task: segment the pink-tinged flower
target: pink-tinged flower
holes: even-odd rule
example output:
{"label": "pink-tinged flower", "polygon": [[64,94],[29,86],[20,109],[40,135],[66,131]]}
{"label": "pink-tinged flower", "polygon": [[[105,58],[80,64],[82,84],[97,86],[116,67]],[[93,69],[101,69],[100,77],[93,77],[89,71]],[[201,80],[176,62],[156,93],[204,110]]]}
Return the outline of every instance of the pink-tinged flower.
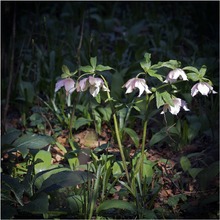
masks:
{"label": "pink-tinged flower", "polygon": [[107,87],[104,85],[104,81],[100,78],[96,78],[92,76],[87,77],[89,78],[85,78],[79,81],[77,88],[78,93],[79,92],[86,91],[89,87],[90,93],[93,97],[96,97],[98,94],[101,88],[104,91],[108,91]]}
{"label": "pink-tinged flower", "polygon": [[203,95],[209,96],[207,95],[210,93],[216,94],[217,92],[213,90],[213,87],[207,83],[205,82],[200,82],[198,83],[197,83],[192,87],[191,92],[192,97],[193,97],[199,92]]}
{"label": "pink-tinged flower", "polygon": [[181,107],[186,111],[190,111],[187,107],[187,105],[185,101],[179,98],[174,98],[173,101],[173,105],[175,106],[168,105],[170,104],[165,104],[163,108],[163,111],[160,113],[163,114],[168,111],[166,110],[169,109],[169,111],[172,113],[170,114],[177,115],[179,112]]}
{"label": "pink-tinged flower", "polygon": [[167,76],[165,81],[163,82],[167,83],[169,82],[171,83],[176,82],[179,77],[181,77],[183,81],[188,81],[187,77],[185,73],[182,69],[176,68],[178,69],[175,69],[169,72]]}
{"label": "pink-tinged flower", "polygon": [[145,80],[143,79],[137,78],[133,78],[129,80],[121,87],[125,87],[127,90],[126,89],[126,94],[129,93],[133,92],[133,91],[135,88],[139,89],[139,93],[138,97],[140,97],[144,91],[148,94],[151,93],[152,93],[148,88],[148,87]]}
{"label": "pink-tinged flower", "polygon": [[75,82],[74,80],[70,78],[68,78],[60,80],[56,83],[55,88],[55,92],[56,92],[62,88],[60,87],[63,87],[64,86],[67,93],[67,94],[71,94],[76,88],[75,86]]}

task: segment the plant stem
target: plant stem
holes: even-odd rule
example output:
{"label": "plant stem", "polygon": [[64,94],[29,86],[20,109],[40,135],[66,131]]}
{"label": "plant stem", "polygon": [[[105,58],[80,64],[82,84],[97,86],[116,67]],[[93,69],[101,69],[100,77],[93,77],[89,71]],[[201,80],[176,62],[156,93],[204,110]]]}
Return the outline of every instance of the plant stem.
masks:
{"label": "plant stem", "polygon": [[110,102],[111,107],[113,111],[113,118],[115,131],[118,144],[123,165],[126,175],[127,180],[130,186],[130,182],[129,173],[127,167],[126,161],[123,149],[123,144],[122,146],[121,139],[119,129],[118,123],[115,111],[114,110],[112,103],[112,100],[110,95],[110,91],[108,85],[108,84],[103,76],[101,76],[104,81],[105,84],[108,89],[107,94],[108,99]]}

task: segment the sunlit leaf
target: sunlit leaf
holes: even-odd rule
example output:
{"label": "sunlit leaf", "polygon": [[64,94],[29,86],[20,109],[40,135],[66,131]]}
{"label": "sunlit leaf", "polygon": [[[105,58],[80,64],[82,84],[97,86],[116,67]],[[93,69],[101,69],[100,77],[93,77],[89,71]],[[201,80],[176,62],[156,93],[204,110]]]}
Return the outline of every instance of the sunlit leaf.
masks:
{"label": "sunlit leaf", "polygon": [[41,187],[43,182],[53,174],[54,174],[65,171],[69,171],[71,169],[66,168],[58,167],[58,165],[52,165],[50,169],[37,173],[34,177],[34,184],[37,188],[38,190]]}
{"label": "sunlit leaf", "polygon": [[65,65],[64,66],[63,64],[62,69],[63,74],[65,74],[69,76],[70,76],[70,72],[68,67]]}
{"label": "sunlit leaf", "polygon": [[162,82],[163,82],[163,79],[161,75],[156,73],[157,72],[151,69],[148,69],[147,72],[151,77],[155,77],[156,78]]}
{"label": "sunlit leaf", "polygon": [[189,73],[187,73],[187,78],[192,80],[193,81],[198,81],[199,79],[199,75],[197,73],[191,72]]}
{"label": "sunlit leaf", "polygon": [[96,71],[103,71],[109,70],[113,69],[109,66],[97,65],[96,67]]}
{"label": "sunlit leaf", "polygon": [[199,74],[199,72],[197,68],[191,66],[187,66],[182,69],[185,70],[191,71],[195,73]]}
{"label": "sunlit leaf", "polygon": [[39,173],[40,172],[48,169],[49,167],[50,169],[51,164],[52,156],[51,158],[51,153],[47,151],[41,150],[35,155],[34,161],[37,161],[39,159],[43,162],[40,162],[36,164],[35,164],[34,168],[35,170],[35,174]]}
{"label": "sunlit leaf", "polygon": [[206,74],[207,68],[204,64],[200,69],[199,71],[200,75],[200,77],[202,77]]}
{"label": "sunlit leaf", "polygon": [[65,147],[61,144],[58,142],[56,142],[57,147],[62,151],[65,153],[67,153],[67,151]]}
{"label": "sunlit leaf", "polygon": [[156,102],[157,108],[161,108],[159,107],[165,104],[165,103],[163,99],[162,100],[162,96],[160,92],[156,91],[155,95],[156,93]]}
{"label": "sunlit leaf", "polygon": [[161,93],[161,95],[163,99],[165,102],[166,103],[170,105],[170,106],[174,106],[172,97],[171,96],[167,91],[165,91]]}
{"label": "sunlit leaf", "polygon": [[94,68],[93,70],[92,66],[86,65],[88,66],[81,66],[79,69],[84,72],[93,73],[94,73]]}

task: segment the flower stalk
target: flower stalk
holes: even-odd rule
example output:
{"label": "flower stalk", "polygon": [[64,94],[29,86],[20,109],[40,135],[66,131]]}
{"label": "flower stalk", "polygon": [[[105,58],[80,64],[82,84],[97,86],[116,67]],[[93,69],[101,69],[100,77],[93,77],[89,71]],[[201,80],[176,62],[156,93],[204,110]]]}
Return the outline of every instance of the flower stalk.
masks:
{"label": "flower stalk", "polygon": [[[117,114],[113,111],[114,112],[113,115],[114,126],[117,140],[120,153],[122,161],[126,176],[129,186],[130,184],[130,179],[128,170],[125,157],[123,149],[123,146],[121,140],[119,129],[118,123],[116,115]],[[104,77],[101,75],[102,78],[105,84],[105,85],[107,88],[106,93],[107,91],[107,97],[111,104],[111,108],[112,106],[112,101],[109,88],[108,85],[108,84]]]}

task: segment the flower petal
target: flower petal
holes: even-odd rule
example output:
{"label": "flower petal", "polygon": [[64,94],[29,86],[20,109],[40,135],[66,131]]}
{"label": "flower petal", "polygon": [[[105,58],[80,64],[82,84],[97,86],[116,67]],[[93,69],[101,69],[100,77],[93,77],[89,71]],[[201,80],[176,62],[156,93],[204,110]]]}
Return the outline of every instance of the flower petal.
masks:
{"label": "flower petal", "polygon": [[69,93],[71,94],[71,93],[76,89],[74,80],[70,78],[66,78],[68,79],[65,79],[64,86],[65,86],[65,90]]}
{"label": "flower petal", "polygon": [[65,79],[61,79],[63,80],[60,80],[56,83],[55,88],[55,92],[57,92],[60,88],[64,86]]}
{"label": "flower petal", "polygon": [[210,90],[210,89],[209,85],[208,87],[206,83],[198,83],[197,87],[199,91],[202,95],[206,95],[207,96]]}

